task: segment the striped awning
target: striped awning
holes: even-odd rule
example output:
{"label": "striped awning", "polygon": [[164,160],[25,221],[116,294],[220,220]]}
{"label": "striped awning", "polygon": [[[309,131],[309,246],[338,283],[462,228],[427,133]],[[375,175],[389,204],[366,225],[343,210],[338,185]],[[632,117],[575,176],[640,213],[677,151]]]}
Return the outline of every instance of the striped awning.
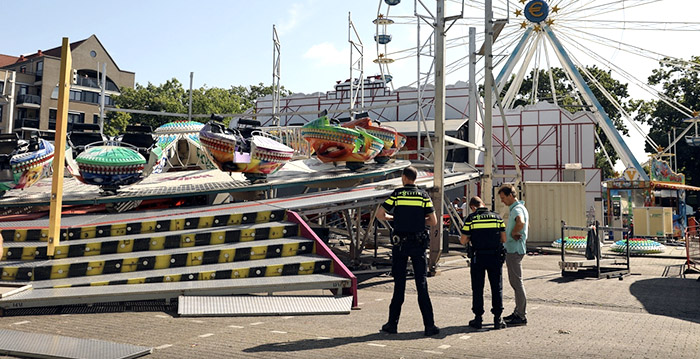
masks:
{"label": "striped awning", "polygon": [[664,182],[660,182],[652,181],[652,187],[656,188],[673,189],[677,190],[696,191],[700,191],[700,187],[693,186],[675,183]]}

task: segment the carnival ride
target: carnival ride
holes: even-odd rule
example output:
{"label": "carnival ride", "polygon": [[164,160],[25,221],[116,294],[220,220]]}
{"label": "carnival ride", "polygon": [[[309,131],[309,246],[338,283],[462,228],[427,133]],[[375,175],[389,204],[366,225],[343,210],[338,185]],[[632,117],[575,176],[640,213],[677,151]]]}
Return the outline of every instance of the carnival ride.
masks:
{"label": "carnival ride", "polygon": [[[138,183],[153,172],[157,173],[161,171],[164,165],[163,152],[157,145],[150,126],[139,126],[131,125],[126,127],[126,132],[113,140],[103,140],[73,147],[71,153],[78,152],[77,157],[66,156],[68,171],[81,182],[86,184],[99,186],[104,194],[114,194],[121,187]],[[96,135],[101,134],[92,134],[93,138],[98,139]],[[71,141],[70,144],[80,143]],[[77,134],[75,138],[81,138]]]}
{"label": "carnival ride", "polygon": [[[569,236],[564,238],[563,242],[566,250],[583,251],[585,250],[587,243],[587,238],[584,236]],[[559,238],[551,243],[552,247],[555,248],[561,248],[562,244],[562,238]]]}
{"label": "carnival ride", "polygon": [[355,120],[342,124],[343,127],[355,129],[359,128],[364,129],[367,133],[376,137],[383,141],[383,148],[380,153],[374,157],[375,162],[380,163],[385,163],[389,161],[391,157],[395,155],[406,143],[407,137],[397,131],[393,128],[388,126],[383,126],[378,121],[375,125],[370,118],[368,113],[364,112],[355,115]]}
{"label": "carnival ride", "polygon": [[304,139],[309,142],[317,158],[325,163],[331,162],[335,163],[344,162],[346,166],[351,170],[358,170],[365,166],[365,162],[375,158],[384,148],[385,144],[381,139],[371,134],[363,128],[359,127],[353,128],[341,126],[338,120],[328,118],[327,114],[323,112],[319,118],[304,125],[301,129],[301,134]]}
{"label": "carnival ride", "polygon": [[164,164],[161,172],[204,169],[213,169],[214,166],[207,156],[204,148],[199,138],[199,133],[205,125],[196,121],[174,121],[160,126],[153,131],[157,138],[157,145],[162,149]]}
{"label": "carnival ride", "polygon": [[286,163],[290,161],[294,152],[292,148],[281,143],[281,139],[257,129],[261,123],[255,120],[239,119],[235,128],[228,128],[222,123],[223,117],[212,114],[211,119],[199,132],[200,139],[211,161],[220,170],[224,172],[242,172],[247,179],[254,183],[266,180],[267,176],[276,172]]}
{"label": "carnival ride", "polygon": [[[631,238],[629,241],[629,249],[630,255],[642,255],[662,253],[665,251],[665,246],[653,240],[646,238]],[[614,243],[610,248],[610,250],[617,253],[624,254],[626,250],[628,240],[619,240]]]}
{"label": "carnival ride", "polygon": [[[152,236],[151,232],[167,232],[168,229],[174,232],[169,234],[168,238],[172,238],[192,234],[198,237],[193,242],[192,237],[187,237],[179,243],[183,248],[178,248],[175,254],[165,253],[167,252],[156,253],[156,259],[150,255],[141,257],[136,261],[131,260],[134,256],[129,254],[129,257],[121,257],[117,260],[113,258],[106,258],[110,261],[104,261],[99,268],[92,268],[93,262],[88,263],[85,261],[76,261],[72,267],[81,268],[88,268],[86,273],[72,273],[81,276],[95,274],[94,270],[106,270],[107,268],[117,274],[119,278],[99,278],[109,281],[109,285],[120,285],[125,279],[129,283],[139,283],[138,286],[149,286],[150,281],[155,280],[159,280],[164,283],[158,283],[158,290],[162,290],[166,284],[174,284],[164,282],[174,280],[191,280],[195,278],[201,280],[215,279],[213,274],[216,274],[217,279],[224,279],[219,274],[227,274],[230,280],[238,280],[245,275],[251,276],[250,286],[255,285],[252,281],[253,277],[265,275],[276,276],[278,272],[283,275],[290,274],[290,270],[286,265],[282,268],[278,262],[265,267],[257,266],[255,267],[243,265],[226,268],[226,272],[222,271],[211,271],[212,267],[202,267],[202,270],[183,271],[173,271],[164,276],[162,272],[156,273],[143,279],[144,272],[134,273],[139,277],[135,277],[126,279],[130,269],[138,271],[154,269],[155,263],[165,264],[166,266],[175,267],[180,265],[179,259],[185,255],[188,257],[187,266],[201,264],[212,265],[215,263],[210,263],[215,257],[220,261],[224,262],[233,261],[233,252],[228,252],[231,256],[222,255],[223,252],[221,247],[217,247],[200,251],[201,247],[195,248],[195,251],[186,253],[184,247],[189,247],[191,243],[196,246],[205,245],[212,245],[217,246],[222,245],[221,241],[223,240],[221,233],[211,231],[209,227],[229,225],[242,225],[242,227],[233,230],[239,232],[232,232],[231,238],[237,238],[242,242],[242,238],[268,240],[265,236],[270,233],[270,240],[278,240],[282,238],[273,238],[273,233],[276,237],[285,231],[278,228],[283,226],[280,224],[274,224],[275,229],[267,231],[269,227],[262,224],[266,221],[271,220],[273,214],[277,220],[283,218],[283,213],[274,210],[279,210],[279,200],[275,199],[258,210],[254,210],[245,208],[243,209],[238,205],[233,208],[226,208],[219,212],[207,212],[205,216],[195,215],[185,216],[181,214],[174,215],[172,220],[154,221],[152,217],[136,219],[124,220],[116,225],[108,224],[112,227],[107,227],[107,224],[103,222],[98,223],[106,227],[95,229],[96,223],[76,223],[69,228],[64,232],[67,239],[71,237],[82,238],[83,236],[95,236],[99,232],[101,237],[103,232],[110,235],[132,235],[140,231],[143,235],[139,240],[138,250],[143,250],[147,247],[151,250],[162,250],[165,246],[164,242],[157,241],[151,244],[148,243]],[[246,124],[247,121],[239,122],[239,126],[243,126],[245,130],[232,129],[230,131],[224,126],[218,125],[209,125],[209,131],[214,139],[214,133],[221,135],[220,141],[225,143],[224,145],[218,144],[214,144],[214,140],[210,139],[212,149],[208,148],[203,136],[202,139],[205,155],[212,157],[212,155],[220,146],[226,149],[218,154],[224,159],[219,161],[214,160],[212,161],[217,168],[221,169],[225,167],[224,171],[228,172],[232,171],[245,173],[246,168],[253,162],[254,157],[252,148],[255,143],[252,126],[255,123]],[[260,246],[254,248],[243,243],[236,243],[232,246],[238,246],[235,251],[236,255],[241,254],[245,256],[245,259],[256,259],[262,256],[266,256],[273,257],[282,250],[286,250],[286,246],[280,248],[278,243],[271,246]],[[348,232],[356,230],[358,241],[362,235],[365,240],[369,237],[370,229],[369,227],[363,236],[359,219],[362,213],[362,209],[357,207],[359,205],[354,201],[349,201],[343,204],[347,215],[343,216],[346,218],[346,225]],[[230,285],[229,281],[225,280],[209,284],[204,282],[196,284],[208,285],[210,289],[203,290],[197,293],[213,294],[215,290],[217,294],[226,294],[241,293],[244,291],[237,289],[222,289],[220,284]],[[38,242],[44,234],[43,229],[37,227],[30,230],[20,229],[15,232],[11,232],[11,237],[18,235],[21,240],[33,235],[32,239]],[[85,286],[84,289],[88,289],[97,295],[98,290],[101,300],[113,300],[113,288],[102,288]],[[371,141],[368,147],[366,140],[367,137],[363,135],[362,139],[366,141],[360,145],[378,152],[375,156],[381,155],[381,151],[387,150],[387,145],[383,141],[381,147],[378,141]],[[20,280],[22,273],[25,277],[32,273],[45,273],[47,267],[42,264],[35,272],[34,268],[29,270],[12,267],[11,269],[18,269],[14,272]],[[327,202],[322,203],[317,199],[322,195],[324,196],[328,194],[311,194],[307,200],[324,209],[314,209],[314,211],[321,211],[335,210],[328,208]],[[349,194],[338,189],[338,193],[335,193],[337,200],[331,200],[332,203],[341,203],[341,201],[347,201],[349,196],[357,195],[359,191],[353,191]],[[130,289],[119,287],[119,290],[125,290],[134,298],[143,298],[144,293],[148,289],[138,289],[138,293],[132,284]],[[386,190],[386,188],[377,186],[367,197],[362,197],[367,201],[373,201],[368,207],[371,212],[372,206],[376,206],[377,196],[375,190],[381,189]],[[275,282],[274,290],[283,290],[283,288],[291,288],[288,284],[290,277],[285,277]],[[181,290],[185,291],[188,283],[185,283],[167,287],[170,292],[167,298],[172,298],[173,294]],[[237,182],[234,186],[251,186],[247,189],[265,190],[269,188],[261,184],[255,185],[248,183],[242,184]],[[347,208],[357,209],[356,212],[358,219],[358,225],[353,230],[351,213]],[[308,263],[293,264],[299,271],[291,270],[291,272],[300,273],[311,269],[306,267]],[[86,256],[89,251],[92,255],[94,247],[89,247],[84,243],[80,243],[79,245],[85,244],[85,247],[75,247],[84,251]],[[338,128],[344,128],[344,126],[339,126],[332,124],[327,118],[328,122],[323,124],[327,130]],[[302,182],[311,182],[319,177],[316,173],[308,175]],[[448,71],[452,72],[464,64],[456,63],[452,63]],[[348,287],[351,285],[345,281],[339,284],[333,284],[334,288]],[[105,255],[117,240],[109,240],[110,247],[103,245]],[[542,35],[540,31],[534,29],[534,23],[522,27],[525,28],[530,27],[530,33],[535,32]],[[51,270],[62,268],[68,262],[60,262],[48,272],[55,273]],[[393,62],[393,58],[385,50],[384,59],[391,59],[392,61],[384,61],[385,65]],[[87,283],[104,283],[104,281],[90,281],[83,278],[81,282],[83,286]],[[388,68],[383,73],[384,83],[391,81],[388,77]],[[280,178],[278,185],[283,186],[288,185],[286,178]],[[467,47],[457,42],[453,42],[447,46],[457,47]],[[398,4],[399,0],[386,0],[386,4],[393,5]],[[20,246],[15,246],[16,252],[12,250],[12,256],[17,256],[22,253],[17,248]],[[37,296],[32,305],[39,305],[41,300],[47,300],[43,298],[40,300]],[[205,243],[199,240],[203,236],[212,240],[208,243]],[[34,243],[38,250],[31,253],[41,253],[40,244]],[[478,178],[478,173],[471,173],[470,179]],[[230,245],[228,231],[226,234],[226,246]],[[127,249],[137,251],[136,241],[134,241],[134,246]],[[360,133],[369,131],[357,128],[356,132]],[[195,233],[192,230],[199,227],[204,229]],[[311,247],[305,247],[296,246],[301,250],[307,250]],[[362,246],[357,245],[353,247],[362,251]],[[28,303],[23,301],[23,299],[17,299],[17,303]],[[316,240],[315,245],[321,247],[321,242]],[[206,133],[203,127],[199,133],[203,135]],[[171,260],[176,262],[169,262],[177,264],[170,265],[166,264]],[[216,171],[219,176],[227,177],[225,175]],[[180,233],[183,229],[191,232],[185,233]],[[68,275],[67,271],[56,273]],[[223,191],[230,191],[233,186],[227,188]],[[350,80],[349,84],[352,88],[354,82]],[[556,104],[556,93],[552,98]],[[227,137],[223,135],[233,135],[233,139]],[[419,106],[423,106],[426,104],[420,101]],[[240,141],[241,136],[244,140],[247,138],[249,141]],[[234,151],[239,149],[239,157]],[[124,270],[119,270],[122,264],[124,265]],[[164,213],[159,213],[154,216],[165,215]],[[627,261],[627,269],[629,272],[629,261]],[[417,22],[424,20],[416,17]],[[293,230],[286,233],[298,233]],[[229,155],[231,156],[231,161],[227,161]],[[394,165],[396,163],[391,163],[385,167]],[[260,179],[254,175],[253,180]],[[614,5],[612,2],[608,1],[610,6]],[[248,132],[248,136],[244,135],[243,132]],[[378,36],[378,41],[384,41]],[[423,112],[421,107],[417,112]],[[79,299],[87,302],[89,299]],[[170,240],[169,245],[175,244]],[[470,6],[477,2],[470,2]],[[278,111],[274,110],[273,113],[278,114]],[[323,197],[325,201],[330,197]],[[113,264],[117,261],[120,261],[117,265]],[[330,267],[326,264],[325,270]],[[570,5],[576,3],[570,1]],[[508,167],[504,163],[503,168]],[[210,209],[204,209],[203,213]],[[304,240],[304,243],[312,243]],[[306,232],[311,229],[305,228]],[[563,232],[562,237],[566,239]],[[611,139],[611,141],[616,141],[616,139]],[[237,142],[229,143],[233,140]],[[70,249],[75,249],[72,245]],[[10,257],[9,252],[6,256]],[[278,122],[273,124],[277,126]],[[327,162],[336,162],[332,160]],[[102,275],[107,272],[101,272]],[[534,47],[531,43],[529,46]],[[106,264],[110,265],[109,269]],[[479,20],[483,23],[483,19]],[[535,98],[532,102],[536,102]],[[279,105],[275,108],[279,109]],[[218,238],[215,234],[219,234]],[[229,250],[228,246],[225,250]],[[502,38],[507,38],[507,35]],[[179,156],[180,159],[185,159]],[[39,293],[34,293],[38,296]],[[550,26],[553,24],[546,24]],[[513,34],[510,35],[515,38]],[[246,157],[246,150],[248,155]],[[191,292],[186,294],[193,294]],[[201,253],[204,253],[203,257]],[[323,264],[319,264],[319,267]],[[234,275],[236,279],[233,279]],[[95,277],[90,279],[96,279]],[[539,41],[544,42],[544,40]]]}
{"label": "carnival ride", "polygon": [[54,147],[49,141],[36,137],[29,138],[29,141],[21,140],[15,132],[8,134],[0,134],[0,197],[7,191],[13,189],[24,189],[30,187],[44,177],[48,176],[52,171],[51,165],[53,160],[54,152]]}

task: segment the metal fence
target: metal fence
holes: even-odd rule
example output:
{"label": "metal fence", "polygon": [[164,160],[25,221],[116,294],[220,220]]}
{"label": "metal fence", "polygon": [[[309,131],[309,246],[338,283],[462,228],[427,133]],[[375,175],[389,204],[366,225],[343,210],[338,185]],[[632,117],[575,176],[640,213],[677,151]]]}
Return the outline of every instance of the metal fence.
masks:
{"label": "metal fence", "polygon": [[696,224],[694,225],[689,225],[686,230],[686,247],[687,261],[688,269],[692,267],[697,270],[700,270],[700,227]]}
{"label": "metal fence", "polygon": [[260,128],[261,131],[270,134],[274,136],[284,144],[294,149],[293,159],[305,159],[310,157],[312,151],[309,143],[301,137],[301,127],[295,126],[290,126],[288,127],[268,127]]}

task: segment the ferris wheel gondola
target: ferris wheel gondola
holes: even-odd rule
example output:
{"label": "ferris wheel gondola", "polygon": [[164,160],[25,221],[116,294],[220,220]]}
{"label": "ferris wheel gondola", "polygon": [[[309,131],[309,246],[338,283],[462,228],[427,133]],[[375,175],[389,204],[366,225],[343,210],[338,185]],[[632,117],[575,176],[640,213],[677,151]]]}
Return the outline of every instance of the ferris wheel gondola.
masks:
{"label": "ferris wheel gondola", "polygon": [[688,119],[684,121],[690,123],[694,130],[694,134],[692,135],[686,135],[685,138],[686,142],[689,146],[696,147],[700,147],[700,134],[698,130],[698,124],[700,121],[700,116],[695,116],[695,117]]}

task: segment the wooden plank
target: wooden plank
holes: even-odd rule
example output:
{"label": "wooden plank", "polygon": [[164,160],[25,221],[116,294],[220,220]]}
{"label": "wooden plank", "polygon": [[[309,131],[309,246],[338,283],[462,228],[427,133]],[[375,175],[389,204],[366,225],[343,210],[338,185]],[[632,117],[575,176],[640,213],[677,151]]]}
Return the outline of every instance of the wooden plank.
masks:
{"label": "wooden plank", "polygon": [[55,137],[55,148],[54,152],[52,186],[50,205],[50,219],[47,255],[54,256],[55,247],[59,245],[60,239],[60,232],[61,214],[63,194],[63,181],[65,162],[65,154],[68,110],[69,104],[70,85],[72,62],[69,39],[65,36],[62,41],[61,64],[59,87],[59,95],[57,113]]}

